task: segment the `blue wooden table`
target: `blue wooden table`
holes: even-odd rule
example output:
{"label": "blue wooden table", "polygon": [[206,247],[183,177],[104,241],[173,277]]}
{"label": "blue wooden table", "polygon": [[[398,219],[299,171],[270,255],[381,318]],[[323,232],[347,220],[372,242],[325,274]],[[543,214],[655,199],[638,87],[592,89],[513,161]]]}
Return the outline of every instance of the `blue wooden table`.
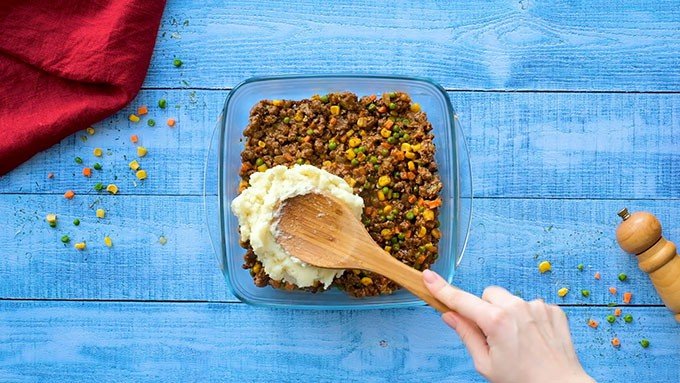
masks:
{"label": "blue wooden table", "polygon": [[[345,72],[413,75],[433,78],[447,89],[462,123],[471,154],[475,203],[470,243],[455,283],[477,294],[489,284],[498,284],[528,299],[538,297],[562,305],[569,317],[576,348],[586,369],[600,381],[680,382],[680,330],[633,259],[619,249],[613,237],[619,207],[650,210],[661,218],[667,238],[680,243],[680,9],[678,1],[500,1],[476,2],[338,1],[328,5],[304,0],[170,2],[165,10],[152,63],[143,89],[130,107],[96,125],[96,134],[77,133],[0,179],[0,382],[173,381],[480,381],[463,346],[430,308],[360,311],[301,311],[258,308],[242,304],[230,294],[214,257],[203,219],[203,168],[211,133],[226,95],[235,84],[254,75]],[[139,183],[127,165],[136,155],[129,135],[137,134],[150,153],[142,160],[150,178]],[[633,302],[621,308],[635,317],[632,323],[604,321],[627,290],[634,293]],[[89,179],[83,177],[75,156],[104,165]],[[104,195],[92,190],[95,182],[118,184],[119,195]],[[129,123],[127,116],[142,104],[151,110],[140,123]],[[553,272],[539,275],[536,264],[544,259],[553,262]],[[54,230],[45,223],[46,213],[58,213],[59,224]],[[88,250],[76,251],[72,243],[86,239]],[[78,194],[70,202],[61,195],[70,188]],[[94,209],[106,208],[106,219],[96,219]],[[596,330],[585,325],[589,317],[601,322]],[[555,295],[562,286],[571,288],[566,298]],[[609,344],[614,335],[622,339],[619,350]],[[163,123],[170,116],[178,121],[173,130]],[[105,156],[97,160],[91,151],[103,147]],[[113,248],[103,246],[105,234],[113,238]],[[638,345],[642,337],[652,342],[647,350]],[[163,97],[169,105],[163,111],[155,105]],[[615,277],[621,271],[630,277],[625,283]],[[184,62],[179,69],[171,63],[176,56]],[[71,245],[62,245],[61,236],[70,235]],[[145,122],[151,117],[158,122],[152,129]],[[607,292],[610,285],[619,288],[616,296]],[[587,299],[580,294],[582,288],[592,291]]]}

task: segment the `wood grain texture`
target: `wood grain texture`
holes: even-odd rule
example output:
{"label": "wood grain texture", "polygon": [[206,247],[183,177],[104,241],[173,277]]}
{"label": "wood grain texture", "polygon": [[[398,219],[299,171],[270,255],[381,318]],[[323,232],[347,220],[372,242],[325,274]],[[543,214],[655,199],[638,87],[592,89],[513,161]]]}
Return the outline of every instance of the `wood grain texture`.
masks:
{"label": "wood grain texture", "polygon": [[[680,91],[680,41],[676,38],[680,25],[680,10],[676,1],[574,1],[511,1],[497,0],[480,3],[433,1],[415,3],[403,0],[392,1],[388,10],[381,4],[365,0],[335,2],[333,6],[320,6],[316,2],[305,0],[282,2],[252,0],[233,2],[215,0],[200,2],[168,1],[145,87],[231,87],[251,76],[298,73],[365,73],[402,74],[431,77],[447,88],[464,89],[530,89]],[[175,68],[171,63],[175,56],[184,61],[182,68]]]}
{"label": "wood grain texture", "polygon": [[[468,92],[450,92],[449,96],[459,115],[470,148],[474,196],[533,198],[603,198],[680,199],[680,102],[680,94],[610,94]],[[126,109],[97,125],[97,132],[84,143],[79,139],[85,132],[70,137],[0,179],[0,193],[62,193],[69,188],[81,193],[94,193],[92,187],[96,181],[109,182],[117,176],[121,194],[148,195],[201,195],[203,190],[203,168],[212,132],[226,96],[227,91],[173,91],[145,91]],[[128,138],[132,133],[138,134],[150,153],[139,162],[149,171],[149,178],[141,184],[126,165],[136,154]],[[72,160],[79,155],[90,165],[96,160],[91,153],[94,147],[106,148],[106,154],[100,161],[105,167],[88,180],[80,175],[81,167]],[[150,114],[139,124],[130,123],[126,117],[137,105],[150,106]],[[170,116],[178,118],[178,126],[171,130],[163,122]],[[159,98],[167,98],[170,106],[163,112],[156,105]],[[146,125],[148,117],[158,120],[155,128]],[[55,172],[55,179],[46,179],[47,172]]]}
{"label": "wood grain texture", "polygon": [[[4,382],[34,381],[47,382],[67,380],[71,382],[110,381],[139,381],[176,382],[197,381],[288,382],[292,381],[435,382],[483,381],[475,372],[467,353],[452,331],[443,324],[433,310],[427,308],[355,312],[274,310],[249,307],[241,304],[172,304],[29,302],[5,302],[0,302],[0,378]],[[634,316],[633,324],[617,323],[610,325],[601,320],[613,310],[607,308],[567,308],[576,347],[585,368],[599,382],[616,382],[627,376],[635,376],[638,381],[675,382],[680,378],[680,327],[662,308],[631,308],[625,310]],[[611,347],[608,340],[617,335],[623,342],[619,350]],[[590,329],[585,323],[591,317],[602,321],[598,329]],[[649,339],[651,346],[644,350],[638,343],[641,338]]]}
{"label": "wood grain texture", "polygon": [[[217,265],[203,221],[201,197],[188,196],[104,196],[94,208],[87,207],[98,198],[91,196],[77,196],[72,202],[55,195],[24,196],[0,195],[0,298],[178,300],[236,301],[229,293]],[[567,200],[507,199],[477,199],[475,203],[469,248],[453,281],[457,285],[479,295],[487,285],[497,284],[528,299],[543,297],[547,302],[588,305],[621,302],[622,291],[634,292],[633,304],[661,304],[646,274],[639,270],[635,259],[621,250],[616,243],[614,233],[618,218],[615,213],[624,205],[634,210],[653,210],[663,223],[667,239],[680,238],[680,201]],[[59,242],[63,233],[75,240],[87,240],[88,250],[80,252]],[[45,214],[57,211],[60,222],[55,230],[44,221]],[[553,272],[540,275],[536,266],[544,259],[553,263]],[[107,218],[99,222],[93,215],[97,206],[107,209]],[[114,248],[104,248],[102,240],[107,233],[113,239]],[[563,286],[572,290],[563,300],[555,292]],[[623,284],[615,277],[621,272],[627,273],[630,279]],[[606,291],[611,285],[620,289],[619,296],[612,296]],[[157,242],[161,234],[169,239],[164,247]],[[583,288],[591,291],[590,298],[583,298],[580,293]],[[77,229],[70,222],[79,216],[82,223]],[[593,273],[602,272],[602,280],[594,281]],[[581,262],[586,270],[580,273],[576,267]]]}

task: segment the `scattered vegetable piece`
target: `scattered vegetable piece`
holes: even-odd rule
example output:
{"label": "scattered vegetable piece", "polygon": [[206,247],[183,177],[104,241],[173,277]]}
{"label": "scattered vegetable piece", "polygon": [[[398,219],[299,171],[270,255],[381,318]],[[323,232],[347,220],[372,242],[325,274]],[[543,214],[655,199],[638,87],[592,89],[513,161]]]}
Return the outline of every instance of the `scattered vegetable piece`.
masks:
{"label": "scattered vegetable piece", "polygon": [[69,200],[74,198],[75,194],[72,190],[69,190],[64,193],[64,197]]}
{"label": "scattered vegetable piece", "polygon": [[413,112],[419,112],[421,109],[421,107],[419,103],[413,103],[412,105],[411,103],[410,110]]}
{"label": "scattered vegetable piece", "polygon": [[57,215],[52,213],[46,215],[46,221],[50,226],[51,227],[56,227],[57,221]]}
{"label": "scattered vegetable piece", "polygon": [[97,170],[102,170],[102,165],[99,163],[95,163],[93,166],[94,169]]}
{"label": "scattered vegetable piece", "polygon": [[134,160],[129,163],[130,170],[131,169],[135,171],[139,169],[140,167],[140,166],[137,160]]}
{"label": "scattered vegetable piece", "polygon": [[596,272],[594,275],[594,277],[596,280],[600,280],[601,276],[601,273],[600,272]]}
{"label": "scattered vegetable piece", "polygon": [[87,177],[91,177],[92,171],[92,169],[88,167],[84,167],[82,171],[83,176]]}
{"label": "scattered vegetable piece", "polygon": [[597,328],[599,324],[598,322],[593,319],[589,319],[588,322],[588,326],[592,328]]}
{"label": "scattered vegetable piece", "polygon": [[373,282],[373,280],[369,277],[362,277],[360,281],[364,286],[368,286],[372,284]]}
{"label": "scattered vegetable piece", "polygon": [[130,136],[130,141],[133,143],[137,143],[139,139],[137,135],[134,134]]}
{"label": "scattered vegetable piece", "polygon": [[94,156],[99,157],[101,157],[103,154],[103,150],[100,148],[95,148],[93,151]]}
{"label": "scattered vegetable piece", "polygon": [[183,63],[182,60],[178,59],[179,58],[174,58],[173,63],[174,66],[177,67],[181,67]]}
{"label": "scattered vegetable piece", "polygon": [[112,247],[112,241],[110,237],[109,236],[105,236],[104,239],[104,244],[108,247]]}
{"label": "scattered vegetable piece", "polygon": [[584,270],[584,266],[583,264],[579,264],[578,266],[577,264],[577,268],[579,271],[583,271]]}
{"label": "scattered vegetable piece", "polygon": [[623,295],[623,301],[625,304],[629,304],[631,302],[632,298],[632,293],[630,292],[625,292]]}
{"label": "scattered vegetable piece", "polygon": [[159,242],[161,245],[165,245],[167,242],[167,238],[164,236],[160,236],[159,238]]}
{"label": "scattered vegetable piece", "polygon": [[582,290],[581,291],[582,296],[587,298],[588,297],[590,296],[590,291],[586,289]]}
{"label": "scattered vegetable piece", "polygon": [[73,225],[78,226],[79,226],[80,222],[81,221],[77,218],[73,220]]}
{"label": "scattered vegetable piece", "polygon": [[608,291],[613,295],[616,295],[617,293],[617,288],[615,287],[609,287]]}
{"label": "scattered vegetable piece", "polygon": [[136,176],[139,180],[143,180],[147,178],[147,172],[144,170],[139,170],[136,172]]}
{"label": "scattered vegetable piece", "polygon": [[137,115],[133,114],[130,114],[129,117],[129,121],[134,122],[135,122],[135,123],[140,121],[140,119]]}
{"label": "scattered vegetable piece", "polygon": [[67,235],[63,235],[61,238],[61,242],[65,244],[70,242],[70,237]]}
{"label": "scattered vegetable piece", "polygon": [[143,157],[146,156],[147,152],[148,152],[146,148],[142,146],[138,146],[137,149],[137,154],[139,157]]}
{"label": "scattered vegetable piece", "polygon": [[614,337],[611,341],[612,346],[617,348],[620,347],[620,340],[616,337]]}
{"label": "scattered vegetable piece", "polygon": [[340,107],[337,105],[333,105],[330,107],[330,111],[332,115],[339,115],[340,113]]}
{"label": "scattered vegetable piece", "polygon": [[614,316],[618,317],[621,316],[622,310],[621,308],[616,308],[614,311]]}
{"label": "scattered vegetable piece", "polygon": [[137,115],[141,116],[142,115],[146,115],[148,112],[148,110],[147,106],[143,105],[137,108]]}
{"label": "scattered vegetable piece", "polygon": [[606,316],[606,318],[607,322],[611,324],[615,323],[616,319],[613,315],[610,315]]}
{"label": "scattered vegetable piece", "polygon": [[648,348],[650,344],[649,340],[643,338],[643,339],[640,340],[640,345],[644,348]]}
{"label": "scattered vegetable piece", "polygon": [[565,287],[558,289],[557,295],[560,297],[564,297],[568,294],[569,290],[569,289]]}
{"label": "scattered vegetable piece", "polygon": [[104,209],[100,208],[96,210],[96,217],[101,219],[105,218],[106,212]]}
{"label": "scattered vegetable piece", "polygon": [[542,274],[552,270],[552,266],[551,268],[551,263],[548,261],[543,261],[539,263],[538,267],[539,271]]}
{"label": "scattered vegetable piece", "polygon": [[175,119],[173,118],[169,118],[167,121],[167,125],[170,127],[174,127],[176,123]]}
{"label": "scattered vegetable piece", "polygon": [[117,186],[114,184],[109,184],[108,186],[107,184],[106,190],[111,194],[117,194],[118,190],[119,190]]}
{"label": "scattered vegetable piece", "polygon": [[80,250],[84,250],[86,248],[86,244],[83,240],[83,242],[79,242],[74,244],[75,249]]}
{"label": "scattered vegetable piece", "polygon": [[83,162],[82,158],[78,157],[75,157],[74,160],[77,164],[82,164]]}
{"label": "scattered vegetable piece", "polygon": [[94,135],[95,133],[95,129],[92,127],[88,127],[86,130],[89,135]]}
{"label": "scattered vegetable piece", "polygon": [[619,274],[618,275],[618,279],[623,282],[627,280],[627,275],[625,273],[621,273]]}
{"label": "scattered vegetable piece", "polygon": [[51,172],[47,174],[47,178],[49,179],[53,179],[54,177],[54,173]]}
{"label": "scattered vegetable piece", "polygon": [[633,316],[631,314],[627,314],[623,316],[623,320],[627,323],[631,323],[633,320]]}
{"label": "scattered vegetable piece", "polygon": [[100,191],[104,189],[103,183],[99,182],[94,185],[94,190],[99,192]]}
{"label": "scattered vegetable piece", "polygon": [[167,105],[167,101],[165,99],[161,99],[158,101],[158,105],[161,109],[165,109]]}
{"label": "scattered vegetable piece", "polygon": [[149,119],[147,122],[148,126],[153,127],[157,124],[156,123],[154,119]]}

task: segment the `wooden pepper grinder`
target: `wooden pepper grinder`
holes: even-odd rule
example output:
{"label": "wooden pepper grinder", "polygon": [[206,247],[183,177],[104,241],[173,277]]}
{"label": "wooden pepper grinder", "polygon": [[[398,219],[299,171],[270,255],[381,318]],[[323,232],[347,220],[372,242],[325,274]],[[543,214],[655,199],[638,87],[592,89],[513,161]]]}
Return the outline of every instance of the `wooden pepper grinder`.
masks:
{"label": "wooden pepper grinder", "polygon": [[655,216],[647,212],[636,212],[631,215],[625,207],[618,214],[623,220],[616,230],[617,241],[622,249],[629,253],[637,255],[639,268],[649,274],[652,282],[665,305],[675,314],[675,319],[680,323],[680,256],[678,256],[675,244],[663,238],[661,224]]}

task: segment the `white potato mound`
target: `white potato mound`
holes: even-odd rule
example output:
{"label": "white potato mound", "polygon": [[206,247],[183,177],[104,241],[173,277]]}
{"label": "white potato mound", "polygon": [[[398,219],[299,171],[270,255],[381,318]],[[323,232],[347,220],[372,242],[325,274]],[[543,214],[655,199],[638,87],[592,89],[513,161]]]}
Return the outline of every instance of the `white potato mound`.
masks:
{"label": "white potato mound", "polygon": [[320,281],[327,289],[335,277],[342,275],[344,270],[325,269],[309,265],[290,255],[275,240],[276,214],[282,202],[292,197],[317,192],[322,192],[333,196],[345,203],[359,220],[363,209],[363,198],[353,194],[353,189],[343,179],[311,165],[296,165],[291,168],[276,166],[265,171],[252,174],[250,178],[250,186],[232,201],[231,207],[239,222],[241,240],[249,242],[267,274],[275,280],[289,282],[301,287],[309,287]]}

